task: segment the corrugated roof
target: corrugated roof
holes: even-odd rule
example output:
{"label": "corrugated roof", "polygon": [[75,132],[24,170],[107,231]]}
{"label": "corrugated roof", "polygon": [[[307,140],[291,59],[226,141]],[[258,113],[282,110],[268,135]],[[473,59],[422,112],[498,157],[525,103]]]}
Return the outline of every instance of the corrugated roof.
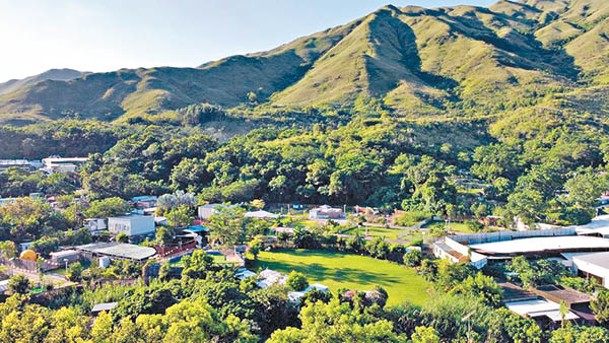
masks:
{"label": "corrugated roof", "polygon": [[94,243],[75,247],[75,249],[88,252],[109,256],[111,257],[126,258],[140,261],[156,255],[156,251],[152,248],[139,246],[131,244],[112,242],[108,243]]}

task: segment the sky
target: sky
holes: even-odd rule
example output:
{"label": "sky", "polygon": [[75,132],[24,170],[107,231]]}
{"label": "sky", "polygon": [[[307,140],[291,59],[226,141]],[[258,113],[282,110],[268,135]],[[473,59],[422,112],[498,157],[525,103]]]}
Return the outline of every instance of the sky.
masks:
{"label": "sky", "polygon": [[462,4],[487,6],[496,1],[489,0],[262,0],[0,0],[0,82],[37,74],[52,68],[69,68],[85,71],[101,72],[129,68],[164,66],[191,67],[232,55],[268,50],[299,37],[349,22],[389,3],[399,6],[414,5],[434,7]]}

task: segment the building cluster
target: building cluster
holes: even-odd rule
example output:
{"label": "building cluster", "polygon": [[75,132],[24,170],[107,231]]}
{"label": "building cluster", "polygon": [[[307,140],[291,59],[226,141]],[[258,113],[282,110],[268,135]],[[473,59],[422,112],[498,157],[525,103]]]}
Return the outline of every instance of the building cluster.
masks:
{"label": "building cluster", "polygon": [[[529,259],[536,260],[544,259],[557,261],[562,264],[575,276],[594,280],[605,288],[609,288],[609,215],[602,215],[593,219],[591,223],[585,225],[537,230],[505,231],[447,236],[432,245],[434,256],[456,263],[469,263],[479,269],[489,265],[505,263],[518,256],[524,256]],[[576,321],[591,321],[589,305],[591,299],[588,295],[574,290],[553,285],[543,286],[526,292],[515,285],[504,285],[504,302],[507,308],[518,314],[543,321],[560,322],[563,318],[559,308],[561,301],[568,305],[569,311],[564,319]]]}
{"label": "building cluster", "polygon": [[77,168],[87,161],[88,157],[67,157],[52,156],[39,160],[13,159],[0,159],[0,172],[12,168],[16,168],[29,171],[41,170],[48,173],[54,173],[59,172],[64,173],[71,172],[75,172]]}

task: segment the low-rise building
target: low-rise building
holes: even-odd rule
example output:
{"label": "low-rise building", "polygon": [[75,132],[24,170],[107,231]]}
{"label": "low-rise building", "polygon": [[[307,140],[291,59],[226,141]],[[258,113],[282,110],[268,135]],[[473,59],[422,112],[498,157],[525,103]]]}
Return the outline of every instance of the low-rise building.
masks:
{"label": "low-rise building", "polygon": [[86,157],[73,157],[63,158],[61,157],[53,156],[43,159],[42,160],[43,167],[42,170],[48,173],[53,173],[58,172],[62,173],[75,172],[77,168],[89,159]]}
{"label": "low-rise building", "polygon": [[106,225],[106,220],[102,218],[88,218],[84,220],[84,227],[88,229],[91,233],[98,233],[101,231],[107,230],[108,228],[107,223]]}
{"label": "low-rise building", "polygon": [[10,281],[11,280],[8,279],[4,280],[0,280],[0,295],[4,294],[8,289],[8,285]]}
{"label": "low-rise building", "polygon": [[16,168],[28,171],[29,170],[35,169],[33,164],[29,161],[24,159],[0,159],[0,171],[2,171],[6,170],[10,168]]}
{"label": "low-rise building", "polygon": [[216,203],[214,204],[209,204],[203,205],[198,207],[198,215],[199,219],[204,220],[208,220],[213,214],[218,213],[218,208],[225,206],[226,205]]}
{"label": "low-rise building", "polygon": [[609,252],[599,252],[601,253],[580,254],[574,255],[572,259],[574,271],[579,275],[583,277],[596,279],[598,283],[606,288],[609,288]]}
{"label": "low-rise building", "polygon": [[243,215],[249,218],[262,219],[264,220],[269,219],[275,219],[279,218],[279,215],[267,211],[261,210],[257,210],[259,211],[253,211],[247,212]]}
{"label": "low-rise building", "polygon": [[125,216],[108,218],[108,229],[110,233],[115,235],[124,232],[128,237],[137,236],[141,236],[153,234],[155,231],[155,224],[154,217],[150,216],[136,215],[129,215]]}
{"label": "low-rise building", "polygon": [[338,208],[334,208],[328,205],[324,205],[317,208],[311,209],[309,212],[309,219],[344,219],[344,214],[342,209]]}
{"label": "low-rise building", "polygon": [[74,249],[80,252],[83,257],[89,259],[100,258],[100,265],[102,257],[106,257],[112,259],[127,259],[142,262],[155,255],[156,251],[155,249],[131,244],[112,242],[103,243],[101,242],[73,247]]}
{"label": "low-rise building", "polygon": [[110,302],[108,303],[101,303],[94,305],[91,309],[91,314],[95,316],[102,312],[109,312],[113,309],[118,305],[118,302]]}
{"label": "low-rise building", "polygon": [[132,197],[131,201],[136,209],[143,209],[156,207],[158,198],[157,196],[145,195],[143,196]]}
{"label": "low-rise building", "polygon": [[69,264],[80,261],[80,252],[75,250],[62,250],[64,251],[52,252],[50,255],[50,261],[54,263],[61,264],[67,263]]}

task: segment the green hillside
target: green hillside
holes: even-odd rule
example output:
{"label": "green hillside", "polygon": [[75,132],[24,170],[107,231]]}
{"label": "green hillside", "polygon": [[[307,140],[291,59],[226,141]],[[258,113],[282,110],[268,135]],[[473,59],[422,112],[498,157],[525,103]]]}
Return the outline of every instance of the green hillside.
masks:
{"label": "green hillside", "polygon": [[[305,112],[311,108],[326,109],[331,106],[349,109],[374,100],[388,113],[401,117],[436,121],[454,117],[483,118],[502,116],[504,112],[532,106],[555,104],[551,99],[578,92],[593,93],[609,82],[609,25],[606,19],[609,14],[609,3],[603,0],[533,0],[518,2],[503,0],[487,8],[464,6],[430,9],[415,7],[399,8],[389,5],[351,23],[298,39],[270,51],[231,57],[192,68],[123,69],[115,72],[86,74],[81,77],[65,80],[42,79],[15,85],[13,81],[0,92],[0,122],[21,124],[69,117],[124,121],[140,117],[149,120],[175,120],[177,110],[195,104],[209,103],[240,113]],[[580,107],[580,99],[590,106],[591,98],[570,97],[570,105]],[[606,106],[595,103],[594,108],[605,114]]]}

